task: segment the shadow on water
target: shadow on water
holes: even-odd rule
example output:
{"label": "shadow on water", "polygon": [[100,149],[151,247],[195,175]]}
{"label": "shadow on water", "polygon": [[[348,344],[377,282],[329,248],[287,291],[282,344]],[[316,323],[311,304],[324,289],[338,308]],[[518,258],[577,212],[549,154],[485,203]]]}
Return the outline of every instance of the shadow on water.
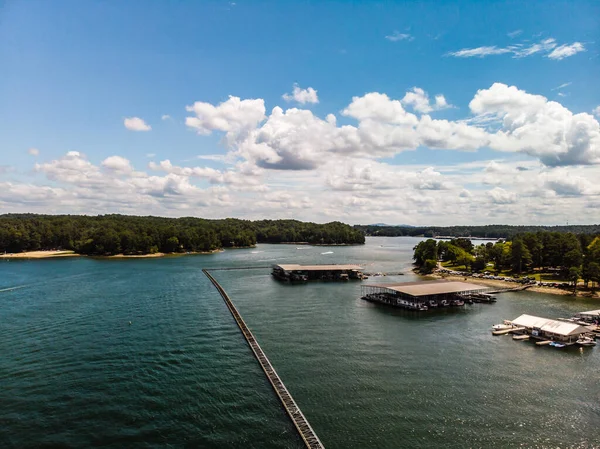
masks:
{"label": "shadow on water", "polygon": [[409,320],[417,321],[421,320],[426,321],[431,321],[435,319],[440,319],[444,317],[462,315],[469,313],[469,308],[473,308],[473,305],[469,305],[450,307],[440,307],[432,308],[426,311],[418,311],[405,309],[387,304],[368,301],[361,298],[358,300],[364,303],[364,307],[368,307],[376,312],[385,315],[396,317],[400,317]]}

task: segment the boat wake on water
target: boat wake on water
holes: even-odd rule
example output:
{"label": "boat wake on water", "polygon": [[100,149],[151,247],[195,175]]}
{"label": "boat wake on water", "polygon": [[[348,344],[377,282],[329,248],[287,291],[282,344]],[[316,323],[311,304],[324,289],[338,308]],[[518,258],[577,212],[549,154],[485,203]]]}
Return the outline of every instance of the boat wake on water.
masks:
{"label": "boat wake on water", "polygon": [[333,254],[335,252],[331,251],[327,251],[329,252],[322,252],[321,255]]}
{"label": "boat wake on water", "polygon": [[11,291],[16,290],[27,287],[27,285],[22,285],[24,286],[17,286],[8,288],[0,289],[0,292],[7,292]]}

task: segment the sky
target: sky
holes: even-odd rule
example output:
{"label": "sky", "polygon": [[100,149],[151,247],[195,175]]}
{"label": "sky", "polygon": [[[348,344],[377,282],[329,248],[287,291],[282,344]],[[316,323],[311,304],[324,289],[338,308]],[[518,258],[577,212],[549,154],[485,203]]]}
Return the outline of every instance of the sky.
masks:
{"label": "sky", "polygon": [[426,225],[492,224],[599,224],[600,220],[600,3],[596,1],[313,2],[301,1],[70,1],[0,0],[0,213],[115,214],[261,219],[293,218],[305,221]]}

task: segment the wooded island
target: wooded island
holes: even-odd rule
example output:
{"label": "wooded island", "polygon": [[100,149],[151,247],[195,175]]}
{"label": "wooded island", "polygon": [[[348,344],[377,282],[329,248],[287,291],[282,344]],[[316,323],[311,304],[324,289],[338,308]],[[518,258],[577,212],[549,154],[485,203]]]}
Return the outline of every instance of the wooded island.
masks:
{"label": "wooded island", "polygon": [[207,252],[224,248],[253,246],[257,243],[276,243],[297,242],[328,245],[343,244],[364,244],[364,234],[359,230],[339,222],[319,224],[290,220],[266,220],[254,221],[235,219],[214,220],[188,217],[184,218],[140,217],[136,216],[114,215],[88,216],[66,215],[0,214],[0,252],[13,253],[54,249],[71,250],[78,254],[91,255],[141,255],[159,253]]}

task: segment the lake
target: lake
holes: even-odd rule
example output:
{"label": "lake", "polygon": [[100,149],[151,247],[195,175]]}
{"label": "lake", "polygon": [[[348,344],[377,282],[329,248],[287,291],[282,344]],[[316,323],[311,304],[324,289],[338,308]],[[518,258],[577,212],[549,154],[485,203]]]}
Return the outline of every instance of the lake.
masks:
{"label": "lake", "polygon": [[[200,269],[280,263],[359,263],[369,272],[404,272],[403,276],[373,277],[365,282],[381,283],[418,280],[411,270],[412,249],[420,238],[368,238],[365,246],[333,247],[266,245],[214,254],[154,259],[112,259],[76,258],[29,261],[0,261],[0,448],[161,447],[299,448],[303,445],[221,298]],[[268,269],[243,271],[214,271],[214,275],[232,299],[326,448],[599,447],[600,441],[600,347],[562,350],[490,335],[490,326],[525,313],[556,319],[600,305],[588,300],[526,292],[501,294],[496,305],[480,304],[419,314],[361,301],[360,282],[289,285],[272,280]]]}

